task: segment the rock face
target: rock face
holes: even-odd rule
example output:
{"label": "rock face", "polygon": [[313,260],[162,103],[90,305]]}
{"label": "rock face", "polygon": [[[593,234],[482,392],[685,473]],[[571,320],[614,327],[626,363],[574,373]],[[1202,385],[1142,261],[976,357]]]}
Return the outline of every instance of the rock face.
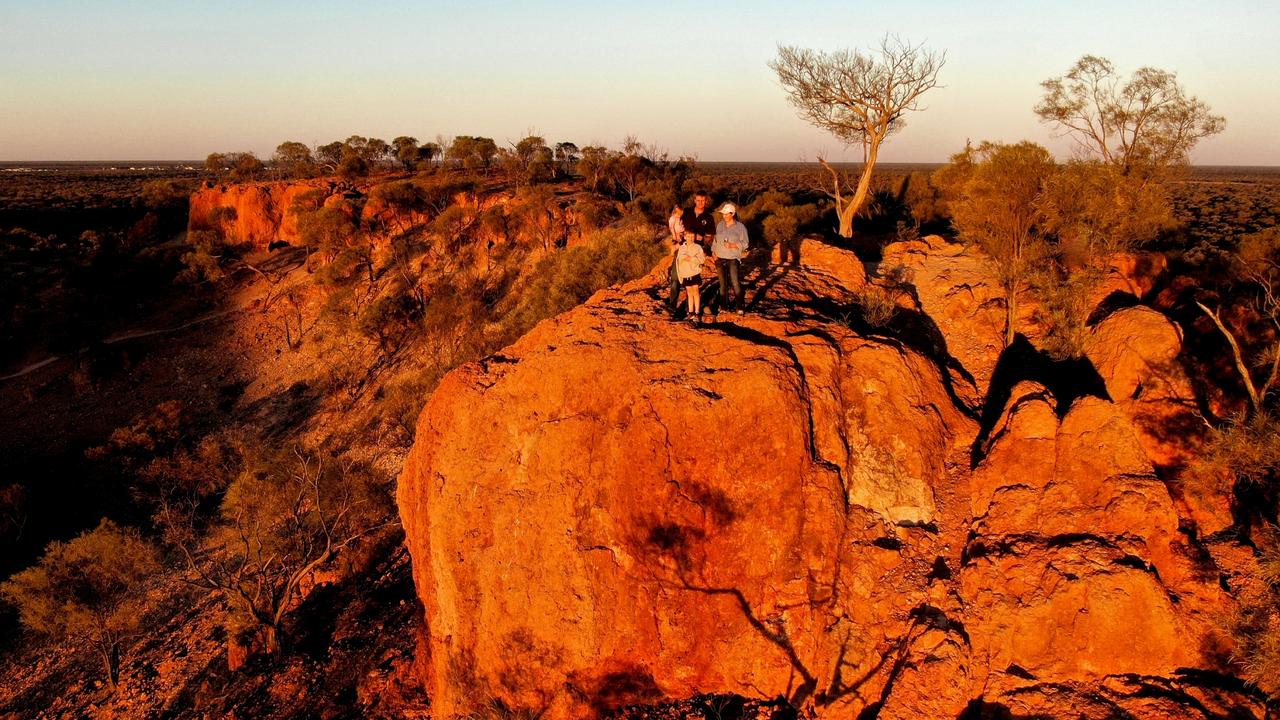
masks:
{"label": "rock face", "polygon": [[[349,214],[358,214],[360,223],[367,229],[403,230],[430,219],[425,209],[411,210],[390,205],[374,191],[378,186],[367,181],[359,186],[325,179],[216,185],[208,184],[190,197],[188,230],[213,230],[229,242],[250,244],[259,249],[268,247],[272,242],[299,243],[297,214],[293,209],[295,202],[303,195],[319,193],[318,204],[342,206]],[[476,205],[475,199],[461,195],[455,199],[460,204]]]}
{"label": "rock face", "polygon": [[206,186],[196,191],[190,198],[188,230],[213,230],[229,240],[251,244],[259,248],[265,248],[272,242],[281,241],[293,244],[298,241],[296,216],[288,210],[297,198],[303,194],[319,190],[330,196],[338,191],[333,183],[325,181],[289,181]]}
{"label": "rock face", "polygon": [[1016,385],[993,427],[981,427],[944,368],[961,356],[975,359],[963,372],[977,379],[988,350],[964,351],[953,326],[948,357],[934,346],[853,331],[838,319],[855,306],[865,275],[856,257],[806,241],[802,266],[749,272],[749,313],[702,329],[670,320],[659,309],[666,263],[643,280],[599,293],[585,305],[540,325],[502,353],[449,374],[429,400],[398,488],[398,499],[426,619],[424,664],[436,718],[496,706],[559,718],[600,716],[625,705],[714,693],[779,699],[826,717],[1181,717],[1262,716],[1257,700],[1217,679],[1224,666],[1202,649],[1212,611],[1229,602],[1212,570],[1179,533],[1179,515],[1125,406],[1088,395],[1065,404],[1032,382]]}
{"label": "rock face", "polygon": [[[386,246],[391,236],[424,224],[439,214],[439,208],[425,203],[396,204],[389,200],[387,191],[394,195],[395,185],[409,184],[403,177],[366,179],[350,182],[322,178],[269,182],[225,184],[207,183],[190,197],[188,231],[212,231],[228,243],[248,243],[259,250],[278,242],[294,245],[300,242],[296,204],[302,196],[316,194],[304,203],[310,207],[337,207],[372,235],[377,245]],[[468,218],[474,218],[490,207],[507,203],[511,193],[497,192],[476,193],[454,187],[450,192],[452,203],[462,209]],[[499,234],[479,227],[471,233],[477,244],[491,243],[501,245],[511,242],[532,245],[535,241],[521,233]],[[554,216],[568,234],[570,220],[576,221],[571,202],[564,207],[555,207]]]}
{"label": "rock face", "polygon": [[[979,408],[988,391],[1004,346],[1006,311],[1004,292],[994,274],[991,260],[980,248],[947,242],[938,236],[928,236],[917,241],[893,243],[884,249],[881,265],[882,274],[891,269],[900,268],[907,284],[924,314],[937,328],[944,342],[943,353],[955,359],[959,366],[952,366],[957,392],[970,408]],[[1039,335],[1035,317],[1036,303],[1024,292],[1019,298],[1015,321],[1017,329],[1034,340]]]}

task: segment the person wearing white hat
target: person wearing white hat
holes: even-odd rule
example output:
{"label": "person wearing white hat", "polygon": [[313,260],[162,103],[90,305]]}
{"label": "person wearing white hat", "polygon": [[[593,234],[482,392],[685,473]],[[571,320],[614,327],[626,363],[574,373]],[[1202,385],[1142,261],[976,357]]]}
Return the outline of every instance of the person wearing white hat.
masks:
{"label": "person wearing white hat", "polygon": [[[741,261],[749,249],[749,238],[745,225],[736,220],[736,207],[731,203],[727,203],[718,210],[723,219],[716,226],[715,238],[712,244],[712,252],[715,257],[719,282],[719,306],[736,310],[737,314],[742,314],[742,304],[740,278]],[[730,300],[728,291],[732,285],[732,297]]]}

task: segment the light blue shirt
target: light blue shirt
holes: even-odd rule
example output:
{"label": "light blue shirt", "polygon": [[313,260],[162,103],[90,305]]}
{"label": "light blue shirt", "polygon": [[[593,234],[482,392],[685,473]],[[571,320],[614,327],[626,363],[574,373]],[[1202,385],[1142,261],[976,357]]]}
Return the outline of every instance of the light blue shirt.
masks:
{"label": "light blue shirt", "polygon": [[717,223],[715,237],[711,247],[714,256],[721,259],[742,259],[746,254],[749,247],[749,239],[747,230],[743,222],[735,220],[733,224],[729,225],[723,221]]}

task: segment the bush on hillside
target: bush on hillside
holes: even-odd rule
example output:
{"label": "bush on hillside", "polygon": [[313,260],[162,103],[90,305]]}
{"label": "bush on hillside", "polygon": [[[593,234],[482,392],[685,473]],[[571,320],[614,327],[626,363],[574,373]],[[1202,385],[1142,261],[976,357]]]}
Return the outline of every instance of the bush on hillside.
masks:
{"label": "bush on hillside", "polygon": [[299,449],[292,452],[266,452],[246,460],[243,471],[230,485],[222,500],[219,524],[210,535],[213,550],[204,558],[198,558],[195,545],[185,553],[191,582],[222,595],[230,612],[229,636],[272,655],[281,647],[280,633],[284,617],[316,580],[316,575],[359,543],[396,524],[390,484],[368,467]]}
{"label": "bush on hillside", "polygon": [[144,580],[159,570],[159,553],[135,532],[103,519],[97,527],[67,542],[52,542],[36,565],[18,573],[0,586],[0,595],[17,608],[22,624],[30,630],[51,637],[69,639],[74,645],[94,651],[101,660],[106,682],[114,689],[120,677],[121,656],[138,632],[142,618],[142,605],[136,590]]}
{"label": "bush on hillside", "polygon": [[524,288],[506,324],[507,335],[513,339],[524,333],[539,321],[568,310],[581,303],[600,289],[645,275],[666,253],[648,225],[604,230],[580,245],[546,256],[538,264]]}
{"label": "bush on hillside", "polygon": [[1228,615],[1227,628],[1236,643],[1232,659],[1239,667],[1244,678],[1275,701],[1280,699],[1280,529],[1272,524],[1260,532],[1255,542],[1258,547],[1256,576],[1250,578],[1241,591],[1239,607]]}

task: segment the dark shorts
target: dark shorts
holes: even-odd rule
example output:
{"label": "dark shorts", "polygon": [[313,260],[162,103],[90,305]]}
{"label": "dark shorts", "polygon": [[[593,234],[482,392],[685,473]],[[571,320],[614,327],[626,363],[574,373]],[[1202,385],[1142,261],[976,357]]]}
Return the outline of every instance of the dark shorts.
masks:
{"label": "dark shorts", "polygon": [[699,286],[701,283],[701,276],[692,276],[681,281],[680,284],[685,287]]}

